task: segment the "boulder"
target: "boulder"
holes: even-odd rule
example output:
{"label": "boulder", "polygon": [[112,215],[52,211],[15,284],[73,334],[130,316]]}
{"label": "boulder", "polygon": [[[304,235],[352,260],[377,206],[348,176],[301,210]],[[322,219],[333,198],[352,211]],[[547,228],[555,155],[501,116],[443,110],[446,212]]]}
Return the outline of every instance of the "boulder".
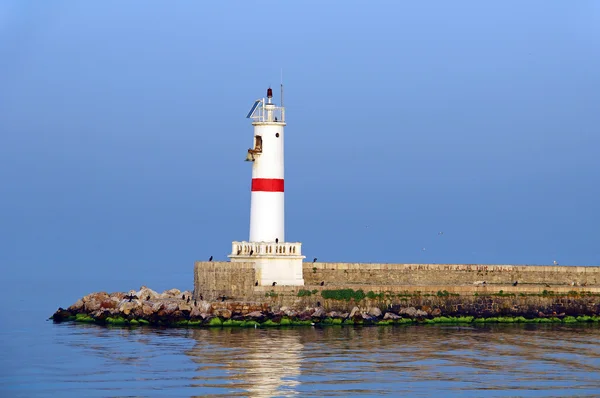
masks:
{"label": "boulder", "polygon": [[68,308],[68,311],[74,312],[78,312],[82,310],[84,307],[84,303],[82,299],[79,299],[72,305]]}
{"label": "boulder", "polygon": [[319,307],[313,312],[312,317],[319,318],[325,317],[325,311],[320,307]]}
{"label": "boulder", "polygon": [[153,306],[147,304],[143,304],[142,309],[142,314],[145,316],[149,316],[153,314],[154,314]]}
{"label": "boulder", "polygon": [[441,314],[441,310],[438,308],[436,308],[431,311],[431,315],[434,317],[439,317]]}
{"label": "boulder", "polygon": [[153,290],[145,286],[142,286],[138,292],[136,292],[136,296],[142,300],[146,300],[149,296],[151,301],[159,298],[160,294]]}
{"label": "boulder", "polygon": [[360,313],[360,317],[362,317],[362,319],[366,321],[371,322],[376,320],[376,318],[372,316],[367,313]]}
{"label": "boulder", "polygon": [[131,311],[137,308],[142,306],[141,301],[137,300],[133,300],[131,301],[127,300],[123,300],[119,305],[117,309],[121,313],[125,315],[129,315]]}
{"label": "boulder", "polygon": [[224,319],[230,319],[232,315],[232,311],[228,309],[224,308],[225,309],[221,309],[215,310],[213,314],[220,317]]}
{"label": "boulder", "polygon": [[163,292],[163,293],[159,295],[159,298],[181,298],[181,291],[178,289],[174,288],[174,289],[167,290]]}
{"label": "boulder", "polygon": [[381,310],[377,307],[373,307],[369,308],[368,312],[367,312],[370,316],[375,317],[380,317],[382,314]]}
{"label": "boulder", "polygon": [[409,308],[402,308],[399,310],[399,314],[404,315],[406,315],[410,317],[415,317],[417,312],[416,308],[412,307],[407,307]]}
{"label": "boulder", "polygon": [[386,320],[396,320],[401,318],[400,316],[391,312],[387,312],[384,316],[383,319]]}
{"label": "boulder", "polygon": [[164,312],[166,315],[170,315],[174,313],[174,312],[178,310],[178,304],[173,302],[169,302],[171,303],[166,303],[164,307],[163,308]]}
{"label": "boulder", "polygon": [[196,307],[195,307],[191,310],[190,314],[190,318],[193,319],[203,318],[202,315],[202,314],[198,308]]}
{"label": "boulder", "polygon": [[424,317],[428,316],[428,313],[425,311],[420,310],[416,310],[416,317]]}
{"label": "boulder", "polygon": [[156,302],[151,305],[153,314],[154,313],[158,313],[163,308],[165,304],[162,302]]}
{"label": "boulder", "polygon": [[100,292],[98,293],[93,293],[86,296],[82,298],[83,306],[84,310],[89,313],[100,309],[101,304],[104,300],[108,300],[110,296],[105,292]]}
{"label": "boulder", "polygon": [[191,305],[185,302],[182,302],[178,304],[178,309],[181,311],[191,311],[192,307]]}
{"label": "boulder", "polygon": [[122,292],[112,292],[114,293],[110,293],[109,297],[112,299],[114,299],[118,302],[125,298],[126,294]]}
{"label": "boulder", "polygon": [[341,315],[339,313],[335,311],[330,311],[332,312],[327,313],[327,317],[332,318],[337,318]]}
{"label": "boulder", "polygon": [[359,311],[360,311],[358,307],[355,306],[351,311],[349,317],[350,318],[354,318]]}
{"label": "boulder", "polygon": [[69,311],[62,308],[59,308],[53,315],[52,319],[56,322],[60,322],[68,320],[70,317],[74,315]]}
{"label": "boulder", "polygon": [[106,309],[117,308],[120,302],[121,301],[117,301],[117,299],[111,297],[111,298],[104,300],[100,303],[100,308],[102,309]]}

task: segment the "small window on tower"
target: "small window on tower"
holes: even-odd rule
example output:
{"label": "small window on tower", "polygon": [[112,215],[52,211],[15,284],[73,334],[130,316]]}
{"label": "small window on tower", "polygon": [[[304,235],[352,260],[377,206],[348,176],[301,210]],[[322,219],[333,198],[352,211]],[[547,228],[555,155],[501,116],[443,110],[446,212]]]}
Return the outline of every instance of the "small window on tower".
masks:
{"label": "small window on tower", "polygon": [[258,135],[256,136],[255,137],[255,145],[254,150],[257,152],[262,152],[262,137]]}

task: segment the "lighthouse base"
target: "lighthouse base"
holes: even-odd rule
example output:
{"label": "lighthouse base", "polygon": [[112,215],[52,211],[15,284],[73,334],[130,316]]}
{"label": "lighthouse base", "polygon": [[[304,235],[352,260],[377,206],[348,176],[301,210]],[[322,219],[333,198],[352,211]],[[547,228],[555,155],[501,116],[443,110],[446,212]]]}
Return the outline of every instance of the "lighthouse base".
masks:
{"label": "lighthouse base", "polygon": [[301,255],[301,243],[297,242],[290,243],[284,242],[233,242],[232,247],[232,253],[228,256],[231,262],[253,262],[257,280],[259,286],[271,286],[274,282],[278,285],[283,286],[304,286],[303,271],[303,259],[306,257]]}

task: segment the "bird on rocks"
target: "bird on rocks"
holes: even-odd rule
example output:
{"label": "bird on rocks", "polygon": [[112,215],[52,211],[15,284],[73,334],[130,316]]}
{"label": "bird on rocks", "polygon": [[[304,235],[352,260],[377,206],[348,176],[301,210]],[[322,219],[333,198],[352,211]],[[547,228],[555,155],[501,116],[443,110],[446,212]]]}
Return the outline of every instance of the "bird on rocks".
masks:
{"label": "bird on rocks", "polygon": [[146,301],[148,301],[152,298],[151,297],[149,294],[146,298]]}
{"label": "bird on rocks", "polygon": [[197,305],[197,302],[195,298],[194,303],[194,307],[198,306]]}
{"label": "bird on rocks", "polygon": [[313,262],[314,264],[317,260],[316,256],[313,260]]}
{"label": "bird on rocks", "polygon": [[273,281],[272,286],[274,286],[278,283],[276,282],[274,282]]}
{"label": "bird on rocks", "polygon": [[518,281],[516,281],[511,285],[516,286],[518,285]]}
{"label": "bird on rocks", "polygon": [[316,306],[319,307],[321,306],[321,303],[318,301],[317,300]]}
{"label": "bird on rocks", "polygon": [[211,255],[208,261],[211,262],[213,260],[213,256]]}
{"label": "bird on rocks", "polygon": [[254,286],[258,286],[258,281],[256,281],[254,285]]}
{"label": "bird on rocks", "polygon": [[223,295],[221,298],[221,300],[223,303],[226,299],[226,296]]}
{"label": "bird on rocks", "polygon": [[190,296],[188,296],[186,302],[189,303],[190,303]]}
{"label": "bird on rocks", "polygon": [[203,301],[203,297],[204,296],[200,295],[200,300]]}
{"label": "bird on rocks", "polygon": [[325,283],[323,280],[320,284],[320,286],[324,286],[324,282]]}
{"label": "bird on rocks", "polygon": [[181,298],[183,299],[181,300],[185,300],[186,298],[184,293]]}

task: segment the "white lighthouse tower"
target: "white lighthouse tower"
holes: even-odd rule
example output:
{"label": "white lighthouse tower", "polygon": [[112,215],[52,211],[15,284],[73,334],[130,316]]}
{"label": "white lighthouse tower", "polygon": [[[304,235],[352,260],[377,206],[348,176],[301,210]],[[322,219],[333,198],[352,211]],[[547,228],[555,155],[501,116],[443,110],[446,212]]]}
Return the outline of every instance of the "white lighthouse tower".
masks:
{"label": "white lighthouse tower", "polygon": [[270,87],[267,91],[267,99],[256,100],[247,116],[252,119],[254,130],[253,148],[248,149],[246,160],[252,162],[251,207],[250,216],[250,232],[249,241],[232,242],[232,253],[228,256],[232,262],[250,262],[254,263],[259,286],[272,285],[274,281],[279,285],[304,285],[302,270],[302,261],[305,257],[301,255],[301,242],[285,242],[284,174],[284,140],[285,110],[283,106],[276,106],[272,101],[272,91]]}

